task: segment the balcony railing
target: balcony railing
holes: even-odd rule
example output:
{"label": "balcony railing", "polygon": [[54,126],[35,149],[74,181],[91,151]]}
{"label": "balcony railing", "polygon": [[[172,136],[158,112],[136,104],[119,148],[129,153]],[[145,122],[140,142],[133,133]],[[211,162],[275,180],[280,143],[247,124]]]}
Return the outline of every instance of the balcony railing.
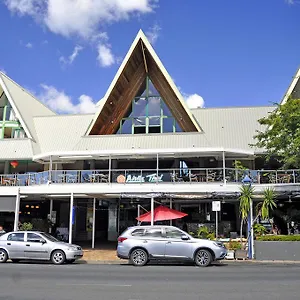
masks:
{"label": "balcony railing", "polygon": [[246,174],[250,176],[254,184],[279,184],[300,183],[300,170],[242,170],[229,168],[225,168],[225,175],[223,168],[206,168],[173,169],[133,169],[89,170],[66,170],[48,171],[32,173],[18,174],[0,175],[0,186],[26,186],[50,184],[73,184],[96,183],[106,183],[131,184],[154,183],[158,184],[167,183],[191,183],[216,183],[220,182],[233,183],[240,183]]}

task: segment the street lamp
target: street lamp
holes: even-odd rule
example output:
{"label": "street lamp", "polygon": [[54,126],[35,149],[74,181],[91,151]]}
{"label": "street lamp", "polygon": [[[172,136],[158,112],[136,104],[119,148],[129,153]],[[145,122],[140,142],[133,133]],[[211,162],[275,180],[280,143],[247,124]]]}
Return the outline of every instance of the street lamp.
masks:
{"label": "street lamp", "polygon": [[[250,203],[250,210],[248,216],[247,229],[247,233],[251,232],[248,240],[248,257],[249,259],[253,259],[254,253],[254,241],[253,228],[252,223],[253,225],[253,202],[251,198]],[[249,185],[250,188],[253,180],[246,174],[242,180],[242,183],[245,185]]]}

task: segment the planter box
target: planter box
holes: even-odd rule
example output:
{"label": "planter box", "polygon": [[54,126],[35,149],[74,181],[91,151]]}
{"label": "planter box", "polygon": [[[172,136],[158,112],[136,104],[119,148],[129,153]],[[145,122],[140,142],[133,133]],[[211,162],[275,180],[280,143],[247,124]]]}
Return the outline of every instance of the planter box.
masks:
{"label": "planter box", "polygon": [[235,253],[235,258],[238,259],[245,259],[249,258],[247,256],[247,253],[248,255],[247,250],[236,250]]}
{"label": "planter box", "polygon": [[273,241],[255,241],[255,258],[258,260],[280,260],[299,261],[300,259],[300,242]]}
{"label": "planter box", "polygon": [[235,251],[233,250],[228,250],[227,254],[225,258],[227,260],[234,260],[235,258]]}

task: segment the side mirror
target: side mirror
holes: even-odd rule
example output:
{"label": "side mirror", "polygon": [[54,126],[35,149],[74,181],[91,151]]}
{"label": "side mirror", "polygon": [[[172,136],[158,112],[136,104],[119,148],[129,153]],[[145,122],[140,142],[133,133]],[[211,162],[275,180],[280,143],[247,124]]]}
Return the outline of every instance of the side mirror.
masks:
{"label": "side mirror", "polygon": [[181,239],[185,241],[190,239],[189,238],[189,237],[185,235],[183,235],[182,234]]}
{"label": "side mirror", "polygon": [[39,241],[43,244],[47,243],[46,240],[42,239]]}

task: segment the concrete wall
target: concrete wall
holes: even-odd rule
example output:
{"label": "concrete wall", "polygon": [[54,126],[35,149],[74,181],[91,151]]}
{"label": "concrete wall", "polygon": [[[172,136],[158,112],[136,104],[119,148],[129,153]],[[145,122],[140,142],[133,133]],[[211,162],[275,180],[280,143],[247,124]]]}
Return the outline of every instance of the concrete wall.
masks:
{"label": "concrete wall", "polygon": [[255,258],[258,260],[283,260],[296,261],[300,261],[300,242],[287,242],[273,241],[275,242],[269,241],[255,241]]}

